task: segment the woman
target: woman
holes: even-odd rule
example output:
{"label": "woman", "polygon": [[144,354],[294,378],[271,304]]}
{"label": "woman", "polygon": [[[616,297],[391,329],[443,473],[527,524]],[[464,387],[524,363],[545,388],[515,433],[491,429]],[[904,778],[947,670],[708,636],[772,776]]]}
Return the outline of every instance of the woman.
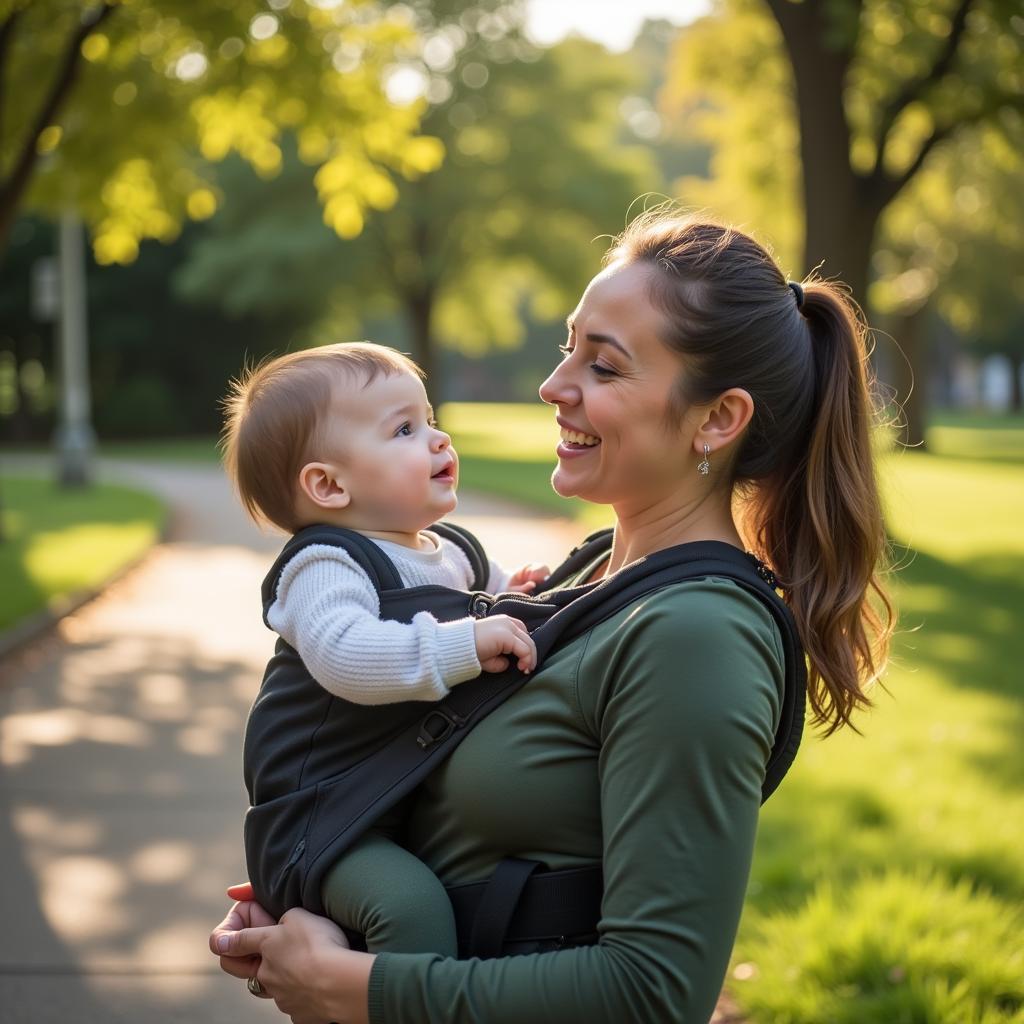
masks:
{"label": "woman", "polygon": [[[710,578],[679,583],[644,598],[552,654],[525,687],[478,725],[425,786],[410,828],[410,847],[448,884],[485,879],[505,855],[540,860],[554,870],[602,862],[605,878],[597,944],[483,961],[351,952],[330,922],[293,910],[275,927],[254,903],[239,902],[210,940],[228,974],[255,980],[294,1021],[383,1022],[467,1021],[487,1024],[706,1021],[713,1010],[735,937],[751,860],[765,766],[779,714],[783,668],[778,629],[761,602],[729,580]],[[670,546],[709,540],[756,549],[779,579],[809,657],[808,694],[815,720],[829,732],[848,722],[883,665],[893,614],[877,578],[885,541],[870,448],[871,415],[863,327],[846,295],[829,283],[788,284],[763,248],[741,232],[657,212],[633,223],[615,244],[572,315],[562,361],[539,390],[563,429],[552,483],[557,493],[613,506],[617,522],[610,557],[586,569],[577,583],[609,576],[630,563]]]}

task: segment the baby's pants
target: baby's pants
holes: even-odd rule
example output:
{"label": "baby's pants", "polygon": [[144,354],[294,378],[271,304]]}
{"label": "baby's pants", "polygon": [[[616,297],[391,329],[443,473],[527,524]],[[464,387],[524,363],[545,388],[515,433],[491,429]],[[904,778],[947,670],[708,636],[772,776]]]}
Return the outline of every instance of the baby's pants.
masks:
{"label": "baby's pants", "polygon": [[358,840],[326,873],[320,895],[329,917],[341,926],[365,935],[368,952],[432,952],[451,957],[457,954],[456,930],[451,904],[439,879],[421,860],[379,831],[371,830]]}

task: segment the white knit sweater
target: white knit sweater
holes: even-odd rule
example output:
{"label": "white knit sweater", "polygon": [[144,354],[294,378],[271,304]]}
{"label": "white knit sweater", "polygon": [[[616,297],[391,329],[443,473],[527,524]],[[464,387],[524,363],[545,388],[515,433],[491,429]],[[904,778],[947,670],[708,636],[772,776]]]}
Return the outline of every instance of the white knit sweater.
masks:
{"label": "white knit sweater", "polygon": [[[417,613],[410,624],[381,619],[379,601],[369,577],[343,549],[327,545],[309,545],[288,562],[281,575],[276,598],[267,615],[269,624],[296,650],[314,679],[332,694],[354,703],[372,705],[412,700],[437,701],[448,693],[450,687],[480,675],[472,617],[442,624],[426,611]],[[466,555],[454,544],[427,530],[420,534],[432,544],[431,550],[414,550],[395,543],[372,538],[392,560],[405,586],[437,584],[463,590],[471,588],[474,575]],[[487,589],[494,594],[507,588],[509,575],[492,561]]]}

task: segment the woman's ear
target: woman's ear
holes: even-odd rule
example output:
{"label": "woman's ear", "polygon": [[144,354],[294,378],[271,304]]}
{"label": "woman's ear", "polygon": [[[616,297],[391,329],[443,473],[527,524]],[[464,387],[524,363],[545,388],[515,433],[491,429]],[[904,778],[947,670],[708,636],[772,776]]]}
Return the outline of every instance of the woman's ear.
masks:
{"label": "woman's ear", "polygon": [[325,463],[313,462],[303,466],[299,473],[298,481],[301,492],[318,507],[333,509],[344,509],[350,502],[350,495],[343,483],[338,467]]}
{"label": "woman's ear", "polygon": [[751,420],[754,410],[753,399],[747,390],[739,388],[732,388],[722,393],[713,403],[705,407],[701,423],[694,436],[693,444],[695,453],[703,457],[705,443],[711,451],[719,451],[729,446],[741,436]]}

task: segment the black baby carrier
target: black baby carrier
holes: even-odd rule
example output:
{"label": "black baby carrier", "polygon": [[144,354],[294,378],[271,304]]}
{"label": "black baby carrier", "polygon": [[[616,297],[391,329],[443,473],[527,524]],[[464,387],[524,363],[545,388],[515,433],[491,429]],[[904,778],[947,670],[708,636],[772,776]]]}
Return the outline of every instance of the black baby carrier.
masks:
{"label": "black baby carrier", "polygon": [[[245,773],[250,802],[245,827],[247,865],[258,901],[275,916],[296,905],[321,914],[320,888],[327,869],[376,821],[403,800],[462,740],[476,724],[530,679],[514,667],[460,684],[439,702],[412,702],[366,707],[332,696],[313,680],[294,649],[279,638],[245,731]],[[325,526],[307,527],[290,540],[263,582],[264,617],[274,602],[283,567],[308,544],[340,546],[364,569],[380,595],[380,617],[408,623],[418,611],[428,610],[440,621],[505,613],[523,621],[532,634],[540,665],[555,646],[571,641],[645,595],[670,584],[713,576],[728,578],[759,598],[772,615],[782,637],[786,673],[781,715],[762,789],[762,802],[775,790],[793,761],[802,736],[806,691],[805,659],[792,615],[776,590],[771,573],[755,559],[722,542],[693,542],[658,551],[593,584],[562,586],[611,549],[612,530],[597,531],[580,544],[533,595],[484,593],[488,564],[478,540],[462,528],[440,522],[430,529],[460,546],[470,560],[475,579],[470,593],[439,586],[404,587],[395,566],[378,545],[354,531]],[[508,857],[488,882],[450,887],[461,956],[497,956],[520,936],[549,937],[560,946],[567,936],[595,935],[602,889],[600,867],[548,872],[538,863]]]}

